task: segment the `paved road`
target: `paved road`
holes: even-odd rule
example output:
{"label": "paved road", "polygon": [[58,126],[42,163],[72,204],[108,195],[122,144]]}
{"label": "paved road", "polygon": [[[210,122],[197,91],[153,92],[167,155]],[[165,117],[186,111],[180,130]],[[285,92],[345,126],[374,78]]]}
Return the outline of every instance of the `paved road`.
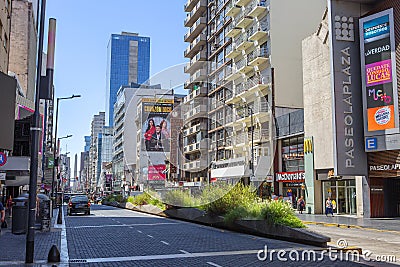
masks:
{"label": "paved road", "polygon": [[[302,251],[314,249],[314,247],[287,242],[251,236],[169,219],[163,218],[107,206],[93,205],[91,216],[66,216],[63,231],[67,236],[61,240],[61,248],[63,252],[63,260],[69,260],[71,266],[209,266],[280,266],[284,265],[295,266],[363,266],[359,263],[339,261],[332,262],[326,256],[322,261],[301,261]],[[258,260],[257,253],[266,247],[268,248],[268,257],[274,248],[272,263],[269,258],[265,261]],[[287,262],[278,261],[277,250],[285,250],[286,255],[281,254],[282,258],[287,258]],[[291,250],[298,251],[300,261],[296,261],[296,252],[291,252],[294,260],[290,260],[289,255]],[[321,258],[318,251],[316,259]],[[265,252],[259,255],[264,256]],[[64,248],[68,247],[68,251]]]}

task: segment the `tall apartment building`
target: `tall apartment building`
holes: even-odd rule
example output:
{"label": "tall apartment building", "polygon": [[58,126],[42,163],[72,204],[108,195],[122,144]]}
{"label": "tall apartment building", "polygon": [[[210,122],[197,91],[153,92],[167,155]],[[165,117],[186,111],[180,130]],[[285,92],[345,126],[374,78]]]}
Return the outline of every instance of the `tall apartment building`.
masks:
{"label": "tall apartment building", "polygon": [[122,32],[121,34],[112,34],[108,46],[107,80],[107,98],[106,107],[109,126],[114,126],[114,105],[117,99],[117,93],[121,86],[127,86],[132,83],[143,84],[148,81],[150,73],[150,38],[141,36],[137,33]]}
{"label": "tall apartment building", "polygon": [[4,0],[6,1],[1,1],[0,6],[0,43],[1,41],[0,50],[0,72],[7,74],[8,72],[9,59],[10,47],[10,42],[11,20],[11,14],[12,10],[11,5],[11,0]]}
{"label": "tall apartment building", "polygon": [[10,41],[10,54],[9,71],[14,72],[18,78],[26,98],[31,101],[34,101],[36,65],[37,47],[37,30],[35,18],[34,5],[31,1],[25,0],[12,0],[12,15]]}
{"label": "tall apartment building", "polygon": [[89,163],[89,154],[91,142],[91,136],[84,136],[84,140],[85,144],[83,153],[82,151],[81,153],[80,160],[80,167],[79,184],[77,188],[77,190],[86,190],[88,186]]}
{"label": "tall apartment building", "polygon": [[94,116],[91,123],[91,144],[89,154],[89,178],[88,185],[91,192],[94,192],[96,188],[97,182],[97,175],[99,166],[98,165],[98,137],[99,133],[101,133],[105,124],[105,112],[99,112],[99,114]]}
{"label": "tall apartment building", "polygon": [[[184,39],[190,44],[184,55],[192,60],[185,69],[191,76],[184,86],[191,91],[187,99],[193,110],[187,115],[186,128],[196,127],[191,131],[185,132],[185,145],[189,146],[185,153],[187,162],[184,169],[192,171],[186,177],[194,180],[207,176],[211,181],[220,180],[228,180],[235,181],[240,178],[244,178],[245,182],[254,181],[262,181],[274,174],[273,164],[275,144],[274,139],[275,135],[274,116],[275,107],[299,108],[303,107],[302,94],[302,77],[301,44],[302,39],[314,31],[315,23],[318,23],[327,3],[323,1],[311,0],[307,3],[287,0],[219,0],[213,1],[189,0],[185,6],[185,11],[190,12],[184,24],[190,28]],[[193,118],[197,111],[204,117],[208,116],[209,120]],[[205,136],[209,140],[205,150],[202,146]],[[208,64],[200,67],[200,60],[208,60]],[[200,155],[206,155],[208,150],[209,159],[201,158]],[[193,172],[193,167],[200,167],[198,172]],[[208,101],[203,101],[203,95],[207,95]],[[204,104],[208,105],[207,109],[202,113]]]}

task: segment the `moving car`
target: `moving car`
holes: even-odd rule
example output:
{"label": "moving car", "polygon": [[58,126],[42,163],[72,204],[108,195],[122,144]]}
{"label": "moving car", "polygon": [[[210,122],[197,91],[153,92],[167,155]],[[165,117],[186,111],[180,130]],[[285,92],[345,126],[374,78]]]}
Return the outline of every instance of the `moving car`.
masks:
{"label": "moving car", "polygon": [[71,196],[71,197],[68,204],[67,213],[68,215],[72,215],[74,213],[83,213],[87,215],[90,215],[90,202],[87,196],[85,195],[74,195],[76,196]]}

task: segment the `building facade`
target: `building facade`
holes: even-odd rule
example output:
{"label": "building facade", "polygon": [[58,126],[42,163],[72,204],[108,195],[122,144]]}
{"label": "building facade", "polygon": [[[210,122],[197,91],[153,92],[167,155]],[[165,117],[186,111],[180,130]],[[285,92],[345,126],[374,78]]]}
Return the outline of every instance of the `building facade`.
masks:
{"label": "building facade", "polygon": [[[400,7],[398,1],[339,1],[331,0],[317,31],[303,41],[305,143],[304,145],[306,200],[308,213],[324,213],[327,197],[335,200],[336,206],[334,211],[340,214],[352,214],[361,217],[395,217],[400,215],[400,204],[399,161],[400,149],[399,144],[398,103],[399,87],[396,69],[399,56],[394,44],[399,40],[397,23],[400,18]],[[385,79],[377,81],[376,77],[381,77],[378,70],[384,70],[387,75]]]}
{"label": "building facade", "polygon": [[94,116],[91,123],[91,144],[89,154],[89,168],[88,172],[89,178],[89,186],[88,190],[91,192],[95,192],[97,183],[97,176],[99,167],[98,164],[98,146],[99,142],[98,137],[99,133],[101,133],[105,124],[105,112],[99,112],[99,114]]}
{"label": "building facade", "polygon": [[0,72],[7,74],[8,72],[9,65],[10,43],[11,20],[11,13],[12,11],[11,0],[5,0],[7,1],[2,1],[0,4],[0,31],[1,29],[0,38],[1,42],[0,51]]}
{"label": "building facade", "polygon": [[[184,144],[188,148],[184,150],[186,163],[184,166],[187,179],[195,181],[201,179],[212,181],[225,180],[233,182],[243,179],[246,183],[252,182],[257,186],[262,182],[274,175],[273,157],[276,148],[274,119],[275,107],[301,108],[303,104],[302,97],[302,77],[301,40],[314,31],[315,23],[319,22],[326,5],[323,1],[313,1],[308,5],[291,1],[254,1],[250,0],[214,1],[204,1],[194,0],[186,2],[185,11],[190,12],[184,24],[190,28],[184,39],[190,43],[184,54],[190,61],[184,70],[191,75],[185,86],[190,91],[186,101],[192,110],[186,115]],[[199,157],[208,153],[209,157]],[[292,27],[294,22],[299,27]],[[292,78],[287,79],[288,72]],[[206,60],[208,65],[201,62]],[[304,17],[305,12],[310,15]]]}
{"label": "building facade", "polygon": [[107,100],[106,107],[109,126],[114,126],[114,105],[117,99],[117,93],[121,86],[127,86],[132,83],[143,84],[148,81],[150,73],[150,38],[141,36],[136,33],[123,32],[120,34],[112,34],[108,46],[107,87]]}
{"label": "building facade", "polygon": [[23,90],[24,94],[29,101],[34,101],[35,87],[36,62],[37,52],[37,35],[35,16],[33,4],[31,1],[25,0],[12,0],[12,14],[10,42],[10,58],[9,71],[10,71],[16,74]]}

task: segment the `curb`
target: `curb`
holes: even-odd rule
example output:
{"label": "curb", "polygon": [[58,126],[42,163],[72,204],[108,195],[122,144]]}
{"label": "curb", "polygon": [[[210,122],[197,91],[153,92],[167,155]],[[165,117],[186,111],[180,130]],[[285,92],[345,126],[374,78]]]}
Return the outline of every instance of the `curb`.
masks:
{"label": "curb", "polygon": [[379,229],[363,226],[346,224],[334,223],[319,222],[311,221],[301,221],[306,225],[316,225],[328,227],[348,228],[355,229],[360,229],[379,232],[393,233],[400,234],[400,231],[393,230],[389,230]]}

